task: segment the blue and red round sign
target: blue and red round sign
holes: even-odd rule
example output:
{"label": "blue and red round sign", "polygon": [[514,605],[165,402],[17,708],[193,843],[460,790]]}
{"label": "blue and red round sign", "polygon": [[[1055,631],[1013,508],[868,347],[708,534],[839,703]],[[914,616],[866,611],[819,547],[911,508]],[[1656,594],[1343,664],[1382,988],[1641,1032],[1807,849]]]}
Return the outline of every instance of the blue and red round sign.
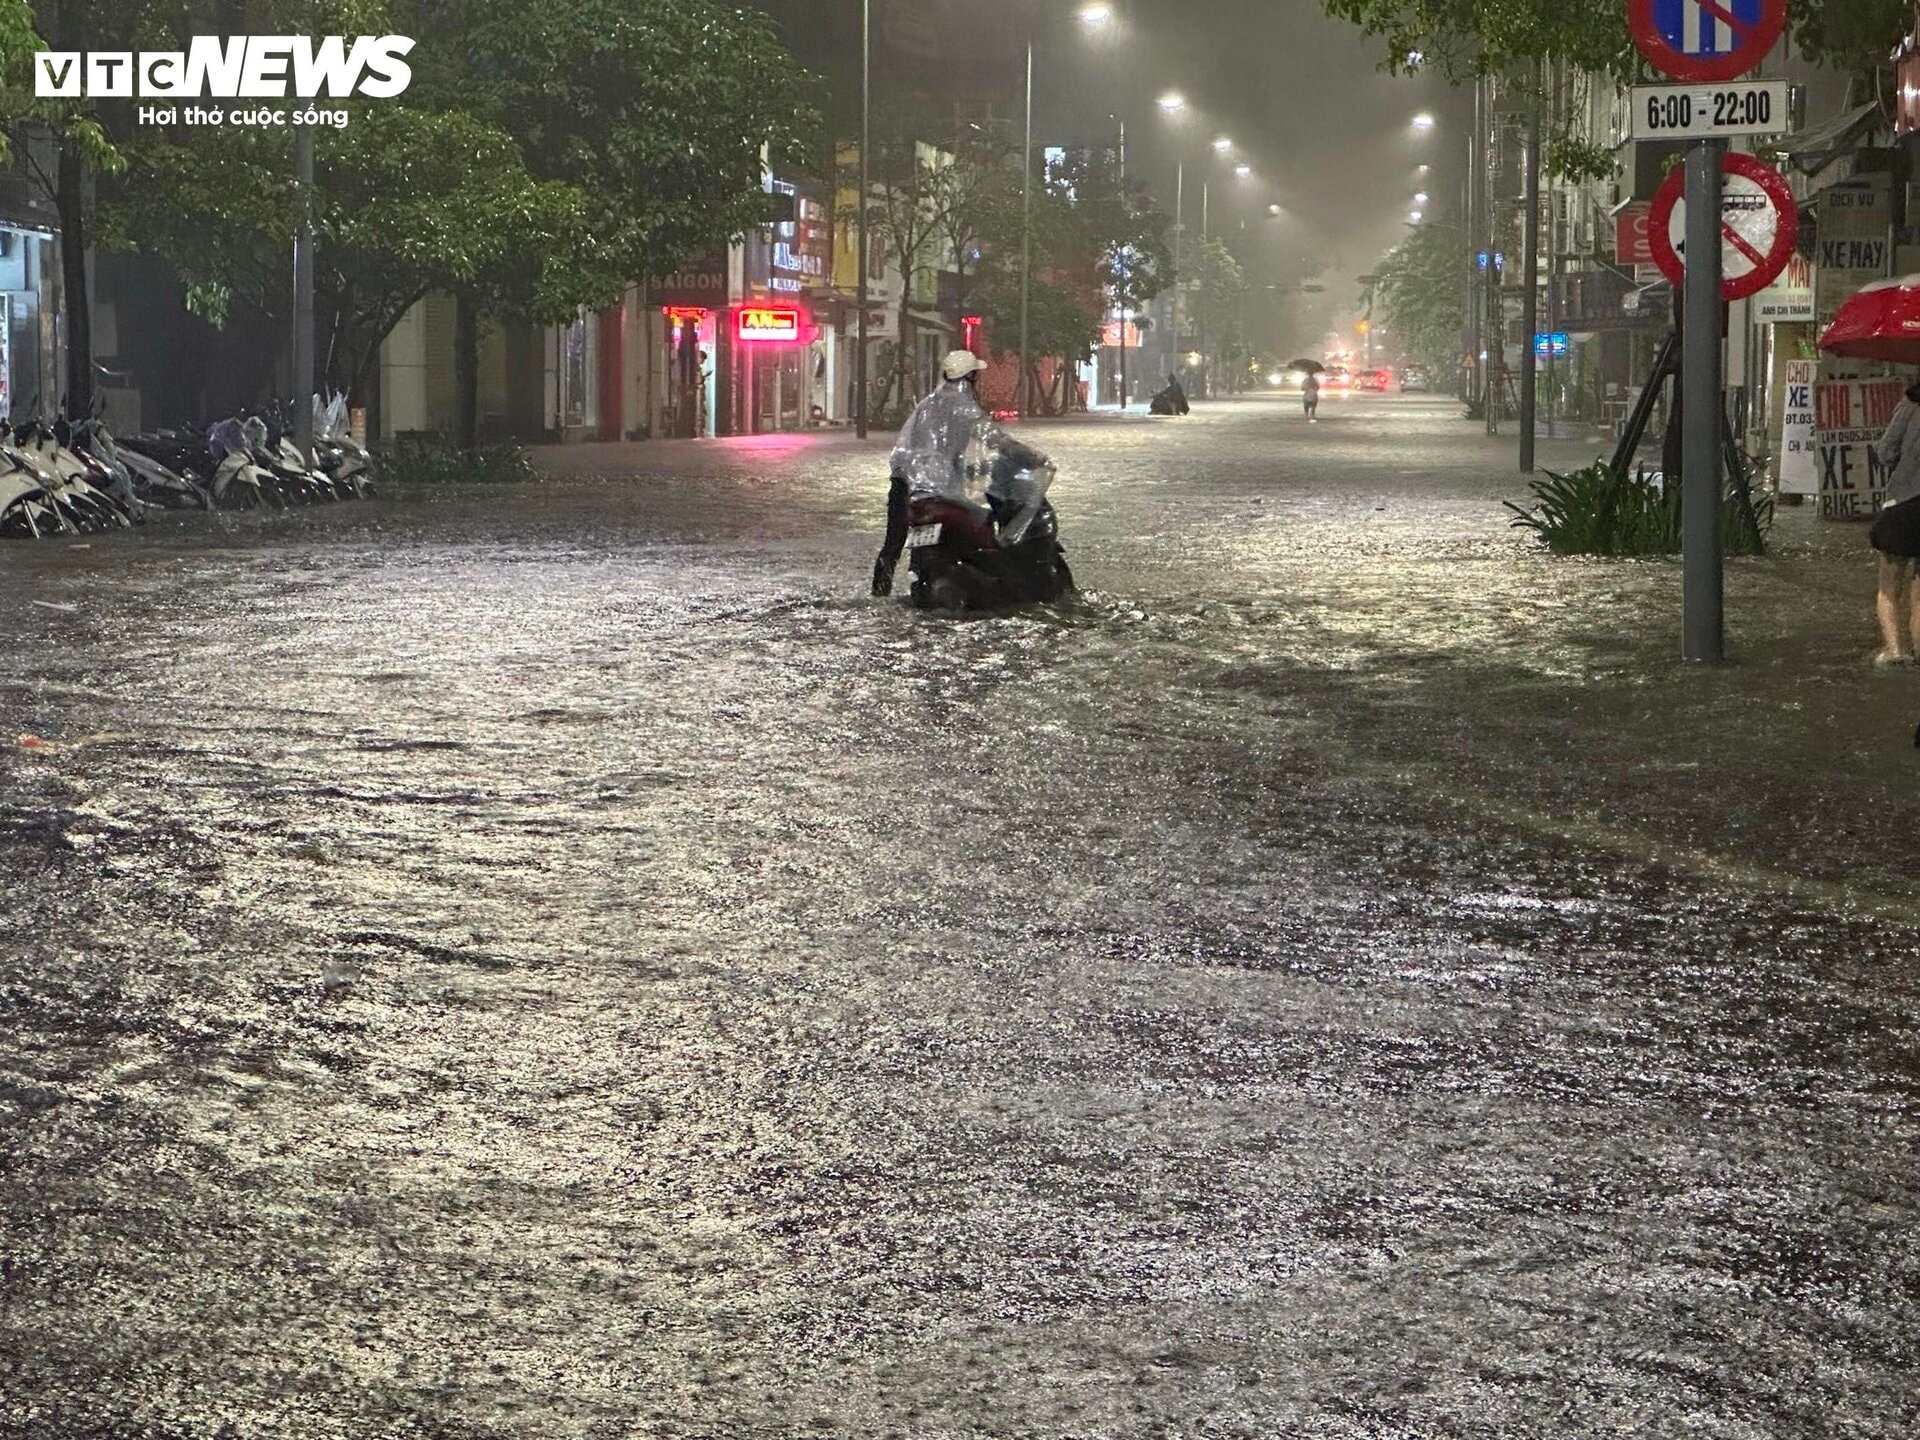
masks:
{"label": "blue and red round sign", "polygon": [[1628,15],[1633,38],[1642,55],[1659,71],[1677,80],[1706,83],[1732,80],[1759,67],[1786,30],[1788,0],[1629,0]]}

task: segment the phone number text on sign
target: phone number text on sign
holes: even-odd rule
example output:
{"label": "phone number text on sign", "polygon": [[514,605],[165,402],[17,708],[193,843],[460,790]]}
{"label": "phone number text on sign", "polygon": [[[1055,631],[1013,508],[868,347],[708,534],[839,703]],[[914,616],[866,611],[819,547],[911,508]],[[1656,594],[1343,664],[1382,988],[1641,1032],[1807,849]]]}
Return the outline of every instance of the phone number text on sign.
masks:
{"label": "phone number text on sign", "polygon": [[1819,479],[1820,515],[1827,520],[1870,520],[1884,502],[1888,474],[1876,448],[1905,392],[1905,380],[1883,379],[1820,382],[1814,387],[1815,433]]}

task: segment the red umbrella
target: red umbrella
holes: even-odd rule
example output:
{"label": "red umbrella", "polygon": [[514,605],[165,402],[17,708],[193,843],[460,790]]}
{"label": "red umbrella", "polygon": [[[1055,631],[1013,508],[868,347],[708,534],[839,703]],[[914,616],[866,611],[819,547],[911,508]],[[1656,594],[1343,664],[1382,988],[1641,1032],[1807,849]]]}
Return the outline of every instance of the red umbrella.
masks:
{"label": "red umbrella", "polygon": [[1846,301],[1819,342],[1820,349],[1843,357],[1920,365],[1920,274],[1871,283]]}

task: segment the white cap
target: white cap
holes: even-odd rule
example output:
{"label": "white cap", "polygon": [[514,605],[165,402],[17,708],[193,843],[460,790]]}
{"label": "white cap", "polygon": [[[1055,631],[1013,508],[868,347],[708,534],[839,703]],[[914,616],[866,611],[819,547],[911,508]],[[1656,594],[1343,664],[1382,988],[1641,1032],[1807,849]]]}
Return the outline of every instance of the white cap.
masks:
{"label": "white cap", "polygon": [[948,380],[957,380],[988,368],[987,362],[968,350],[958,349],[948,353],[942,361],[942,374]]}

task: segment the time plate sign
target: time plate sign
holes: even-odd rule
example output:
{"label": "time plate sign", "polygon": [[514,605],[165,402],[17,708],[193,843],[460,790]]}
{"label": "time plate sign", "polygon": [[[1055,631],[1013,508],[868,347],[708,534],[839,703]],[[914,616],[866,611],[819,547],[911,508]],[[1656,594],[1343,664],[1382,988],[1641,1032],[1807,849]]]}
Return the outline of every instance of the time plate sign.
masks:
{"label": "time plate sign", "polygon": [[1789,126],[1789,84],[1784,81],[1734,81],[1721,84],[1697,85],[1642,85],[1631,89],[1631,140],[1685,140],[1783,133]]}

